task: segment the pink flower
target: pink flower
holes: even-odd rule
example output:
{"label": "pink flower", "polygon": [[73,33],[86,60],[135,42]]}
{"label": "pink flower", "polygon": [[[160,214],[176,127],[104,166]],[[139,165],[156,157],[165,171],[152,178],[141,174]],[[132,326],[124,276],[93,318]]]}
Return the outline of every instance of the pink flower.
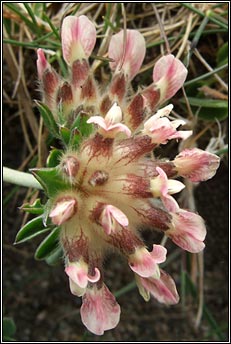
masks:
{"label": "pink flower", "polygon": [[132,270],[142,277],[147,277],[154,276],[159,279],[160,273],[158,265],[158,264],[163,262],[166,260],[166,256],[167,252],[166,248],[160,245],[153,245],[153,249],[151,253],[144,247],[140,247],[136,248],[135,253],[130,255],[129,258],[129,265]]}
{"label": "pink flower", "polygon": [[145,54],[146,50],[145,45],[145,41],[142,35],[138,31],[134,30],[126,30],[126,41],[125,38],[125,33],[123,30],[113,36],[112,37],[109,46],[108,55],[109,53],[109,58],[113,59],[113,62],[110,62],[110,66],[112,70],[116,70],[118,72],[121,68],[129,80],[132,80],[138,72],[142,64]]}
{"label": "pink flower", "polygon": [[66,199],[64,198],[57,201],[57,202],[52,210],[49,215],[52,219],[52,221],[54,224],[59,226],[68,220],[76,213],[77,209],[77,203],[76,199],[70,198]]}
{"label": "pink flower", "polygon": [[88,283],[89,282],[93,283],[97,282],[100,278],[100,272],[98,268],[95,268],[95,274],[92,276],[88,274],[88,264],[86,263],[82,260],[74,262],[69,262],[65,269],[66,274],[69,276],[70,280],[80,287],[81,288],[86,288]]}
{"label": "pink flower", "polygon": [[198,182],[207,180],[213,177],[215,174],[220,162],[220,158],[214,154],[202,150],[197,148],[193,148],[191,149],[186,149],[182,151],[179,155],[177,155],[173,162],[179,174],[184,177],[189,179],[193,182]]}
{"label": "pink flower", "polygon": [[61,31],[62,45],[63,56],[67,64],[71,65],[74,61],[83,59],[87,59],[90,55],[95,45],[96,39],[96,30],[94,25],[86,16],[82,15],[78,17],[74,16],[68,16],[64,18]]}
{"label": "pink flower", "polygon": [[164,303],[170,305],[175,304],[179,302],[179,296],[176,289],[175,283],[171,277],[165,271],[161,270],[160,271],[160,278],[156,278],[152,277],[146,278],[136,276],[137,285],[139,289],[140,294],[142,295],[145,301],[148,301],[150,297],[150,294],[157,299],[160,303]]}
{"label": "pink flower", "polygon": [[174,211],[179,208],[177,203],[173,197],[169,194],[174,194],[180,192],[185,186],[184,184],[179,181],[171,179],[168,179],[166,174],[163,169],[159,168],[161,167],[156,167],[156,171],[160,174],[158,176],[151,180],[150,185],[151,183],[151,191],[154,197],[160,197],[162,200],[165,206],[168,211]]}
{"label": "pink flower", "polygon": [[95,284],[92,288],[88,288],[85,295],[83,297],[83,303],[80,311],[83,324],[88,328],[88,330],[97,335],[103,335],[104,331],[112,329],[116,327],[120,319],[120,307],[115,298],[108,289],[104,283],[103,285],[99,290]]}
{"label": "pink flower", "polygon": [[177,131],[176,129],[179,125],[183,125],[186,123],[182,120],[177,120],[171,121],[166,117],[162,117],[168,115],[171,111],[174,105],[170,104],[169,105],[157,111],[157,113],[147,120],[144,124],[144,128],[142,133],[151,137],[153,143],[158,144],[166,144],[168,140],[175,139],[185,139],[192,135],[192,131]]}
{"label": "pink flower", "polygon": [[160,102],[166,101],[170,98],[182,87],[187,76],[187,70],[181,61],[176,58],[171,54],[164,56],[158,60],[154,67],[153,72],[153,78],[154,84],[160,88],[161,95],[160,93]]}
{"label": "pink flower", "polygon": [[122,112],[120,107],[115,103],[114,103],[104,118],[100,116],[93,116],[88,119],[87,123],[93,123],[97,124],[100,128],[99,133],[106,137],[110,138],[114,138],[119,132],[123,132],[129,137],[131,136],[131,132],[129,128],[125,125],[119,122],[122,120]]}
{"label": "pink flower", "polygon": [[109,235],[113,232],[114,232],[118,224],[122,226],[122,227],[127,226],[128,226],[129,222],[128,219],[124,213],[119,209],[111,205],[106,205],[103,210],[100,217],[100,222],[102,226],[105,231],[105,233]]}
{"label": "pink flower", "polygon": [[193,253],[197,253],[203,250],[205,246],[204,241],[206,234],[206,230],[204,222],[201,216],[195,213],[190,212],[179,208],[177,212],[171,213],[172,217],[172,222],[169,230],[164,233],[171,238],[173,242],[185,250]]}

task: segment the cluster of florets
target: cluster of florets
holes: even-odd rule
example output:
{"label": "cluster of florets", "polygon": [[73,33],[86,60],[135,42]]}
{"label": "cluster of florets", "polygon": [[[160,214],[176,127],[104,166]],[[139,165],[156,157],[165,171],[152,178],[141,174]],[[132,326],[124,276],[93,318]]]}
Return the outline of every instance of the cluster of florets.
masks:
{"label": "cluster of florets", "polygon": [[61,227],[60,241],[65,255],[65,271],[69,278],[70,289],[73,294],[84,298],[80,311],[83,323],[93,333],[100,335],[118,324],[120,316],[120,307],[112,294],[104,283],[102,267],[105,255],[114,249],[125,256],[130,267],[134,273],[139,291],[145,300],[149,300],[151,293],[158,301],[168,304],[176,304],[179,298],[174,281],[166,272],[159,268],[159,264],[166,260],[166,247],[155,243],[151,252],[146,248],[140,233],[142,228],[149,228],[163,233],[184,250],[195,253],[203,250],[206,231],[203,219],[196,213],[181,209],[172,195],[181,191],[186,186],[180,181],[174,179],[180,176],[195,182],[205,181],[214,175],[219,164],[219,158],[211,153],[195,148],[182,150],[173,160],[155,158],[155,148],[165,144],[172,139],[186,139],[192,134],[192,130],[176,130],[180,126],[186,125],[184,120],[169,118],[174,105],[161,106],[181,88],[187,76],[187,70],[183,64],[171,54],[161,57],[153,68],[153,83],[132,95],[130,83],[140,70],[145,54],[145,40],[137,30],[122,31],[111,37],[108,53],[110,67],[113,72],[110,84],[104,87],[96,82],[88,61],[96,42],[96,28],[86,16],[68,16],[63,20],[61,32],[63,57],[69,68],[69,76],[65,79],[59,76],[46,59],[43,51],[38,49],[37,68],[45,103],[52,112],[59,126],[60,112],[66,124],[75,122],[76,117],[83,113],[89,117],[87,123],[94,126],[94,131],[90,136],[84,139],[77,150],[71,147],[63,154],[58,169],[70,186],[69,190],[58,192],[52,200],[52,208],[49,215],[53,223]]}

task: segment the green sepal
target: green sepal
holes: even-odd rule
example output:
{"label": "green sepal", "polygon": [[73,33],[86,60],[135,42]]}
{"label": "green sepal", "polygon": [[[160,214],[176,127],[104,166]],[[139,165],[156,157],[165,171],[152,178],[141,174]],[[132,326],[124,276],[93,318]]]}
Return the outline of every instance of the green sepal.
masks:
{"label": "green sepal", "polygon": [[51,111],[48,107],[48,106],[43,103],[36,101],[36,103],[39,109],[41,115],[43,119],[45,124],[49,131],[54,137],[59,138],[60,138],[58,125],[57,124]]}
{"label": "green sepal", "polygon": [[71,127],[71,129],[78,129],[82,136],[87,137],[92,133],[94,126],[91,124],[87,123],[88,118],[89,120],[89,115],[83,112],[82,112],[78,114],[78,115],[74,121]]}
{"label": "green sepal", "polygon": [[71,137],[70,140],[69,145],[72,149],[76,149],[79,145],[81,141],[82,137],[82,136],[79,130],[77,129],[73,129],[71,133]]}
{"label": "green sepal", "polygon": [[15,240],[15,244],[21,243],[26,241],[30,240],[35,237],[52,229],[49,227],[44,227],[43,220],[43,216],[41,215],[37,217],[26,223],[19,231],[16,236]]}
{"label": "green sepal", "polygon": [[70,188],[70,184],[63,179],[59,172],[57,168],[36,168],[30,170],[42,186],[44,190],[48,197],[53,197],[58,193],[62,191],[66,190]]}
{"label": "green sepal", "polygon": [[55,227],[52,231],[41,243],[38,247],[34,255],[35,259],[40,260],[47,258],[49,256],[54,253],[59,246],[59,239],[60,227]]}
{"label": "green sepal", "polygon": [[48,168],[56,167],[60,162],[60,159],[62,155],[63,154],[61,150],[54,148],[50,151],[49,157],[48,155],[47,161],[46,163]]}
{"label": "green sepal", "polygon": [[63,257],[63,251],[61,247],[62,246],[58,246],[55,250],[53,250],[51,254],[47,257],[46,256],[45,260],[48,265],[56,265],[62,261]]}
{"label": "green sepal", "polygon": [[65,127],[61,127],[60,130],[60,136],[63,142],[67,147],[69,143],[70,141],[71,133],[70,129],[69,129]]}
{"label": "green sepal", "polygon": [[20,209],[26,212],[33,214],[39,215],[43,214],[44,210],[44,205],[41,204],[41,200],[40,199],[36,199],[34,203],[32,204],[26,203],[21,206]]}
{"label": "green sepal", "polygon": [[49,219],[49,214],[51,210],[52,204],[52,202],[49,198],[47,202],[44,206],[44,211],[42,217],[44,227],[45,227],[50,224]]}

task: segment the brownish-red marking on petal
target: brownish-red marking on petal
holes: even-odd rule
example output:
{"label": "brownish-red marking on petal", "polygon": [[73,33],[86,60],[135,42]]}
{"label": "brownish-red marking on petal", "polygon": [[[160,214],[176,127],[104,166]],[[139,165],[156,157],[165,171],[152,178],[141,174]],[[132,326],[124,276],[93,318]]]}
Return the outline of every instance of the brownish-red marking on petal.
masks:
{"label": "brownish-red marking on petal", "polygon": [[95,85],[93,81],[91,76],[90,75],[84,83],[82,87],[81,96],[82,99],[87,98],[87,99],[91,99],[96,97],[96,92]]}
{"label": "brownish-red marking on petal", "polygon": [[89,71],[89,65],[87,61],[85,60],[79,61],[81,60],[77,60],[73,62],[72,67],[72,82],[75,87],[79,87],[82,86],[88,75]]}
{"label": "brownish-red marking on petal", "polygon": [[134,208],[138,215],[142,217],[142,223],[147,225],[151,228],[155,229],[159,229],[163,231],[169,229],[169,225],[171,221],[171,215],[169,214],[165,211],[159,208],[155,208],[154,206],[150,206],[149,208],[140,208],[138,209]]}
{"label": "brownish-red marking on petal", "polygon": [[132,100],[129,105],[127,109],[126,116],[128,116],[128,120],[132,128],[132,129],[136,129],[142,123],[144,119],[144,100],[141,94],[137,94]]}
{"label": "brownish-red marking on petal", "polygon": [[63,103],[71,103],[73,100],[73,96],[71,86],[68,82],[64,82],[62,86],[59,89],[57,96],[57,103],[59,104],[60,100]]}
{"label": "brownish-red marking on petal", "polygon": [[126,83],[125,78],[123,73],[122,73],[115,75],[111,83],[110,88],[110,92],[113,96],[116,95],[120,101],[122,101],[125,95],[126,91]]}

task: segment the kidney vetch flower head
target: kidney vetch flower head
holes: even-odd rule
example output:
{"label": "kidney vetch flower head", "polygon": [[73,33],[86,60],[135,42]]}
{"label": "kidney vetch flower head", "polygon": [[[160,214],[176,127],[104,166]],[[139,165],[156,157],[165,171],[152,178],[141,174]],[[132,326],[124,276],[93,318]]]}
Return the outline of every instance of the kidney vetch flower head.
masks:
{"label": "kidney vetch flower head", "polygon": [[176,178],[181,176],[195,182],[207,180],[215,174],[219,164],[219,159],[216,155],[194,148],[182,150],[173,160],[158,159],[152,154],[155,149],[173,139],[184,140],[191,135],[193,131],[184,129],[185,122],[179,119],[171,120],[170,115],[174,105],[162,105],[182,87],[187,75],[187,70],[180,60],[170,54],[160,58],[154,66],[152,83],[131,96],[130,83],[140,70],[146,51],[144,38],[138,31],[127,29],[126,34],[123,30],[111,37],[108,52],[109,64],[113,74],[109,85],[100,87],[95,79],[88,60],[96,44],[96,32],[94,24],[85,16],[67,16],[63,21],[61,31],[63,57],[68,67],[68,78],[62,78],[49,64],[42,49],[38,49],[37,68],[44,102],[51,112],[60,130],[64,128],[78,132],[78,120],[82,115],[87,116],[85,125],[94,128],[90,136],[83,138],[77,147],[69,145],[62,156],[57,169],[68,186],[65,190],[59,190],[50,197],[51,204],[49,217],[53,224],[61,227],[60,241],[65,257],[65,271],[69,279],[70,289],[73,294],[82,297],[81,316],[83,323],[91,332],[100,335],[118,324],[120,316],[120,307],[103,280],[103,257],[112,250],[116,250],[125,257],[129,266],[134,273],[140,293],[146,301],[150,298],[150,294],[160,302],[167,304],[176,304],[179,298],[173,279],[158,266],[166,260],[167,249],[160,244],[154,244],[151,251],[146,248],[139,231],[145,227],[161,232],[167,236],[177,245],[183,249],[195,253],[203,250],[206,231],[204,221],[198,214],[180,208],[173,195],[184,189],[184,184]]}

